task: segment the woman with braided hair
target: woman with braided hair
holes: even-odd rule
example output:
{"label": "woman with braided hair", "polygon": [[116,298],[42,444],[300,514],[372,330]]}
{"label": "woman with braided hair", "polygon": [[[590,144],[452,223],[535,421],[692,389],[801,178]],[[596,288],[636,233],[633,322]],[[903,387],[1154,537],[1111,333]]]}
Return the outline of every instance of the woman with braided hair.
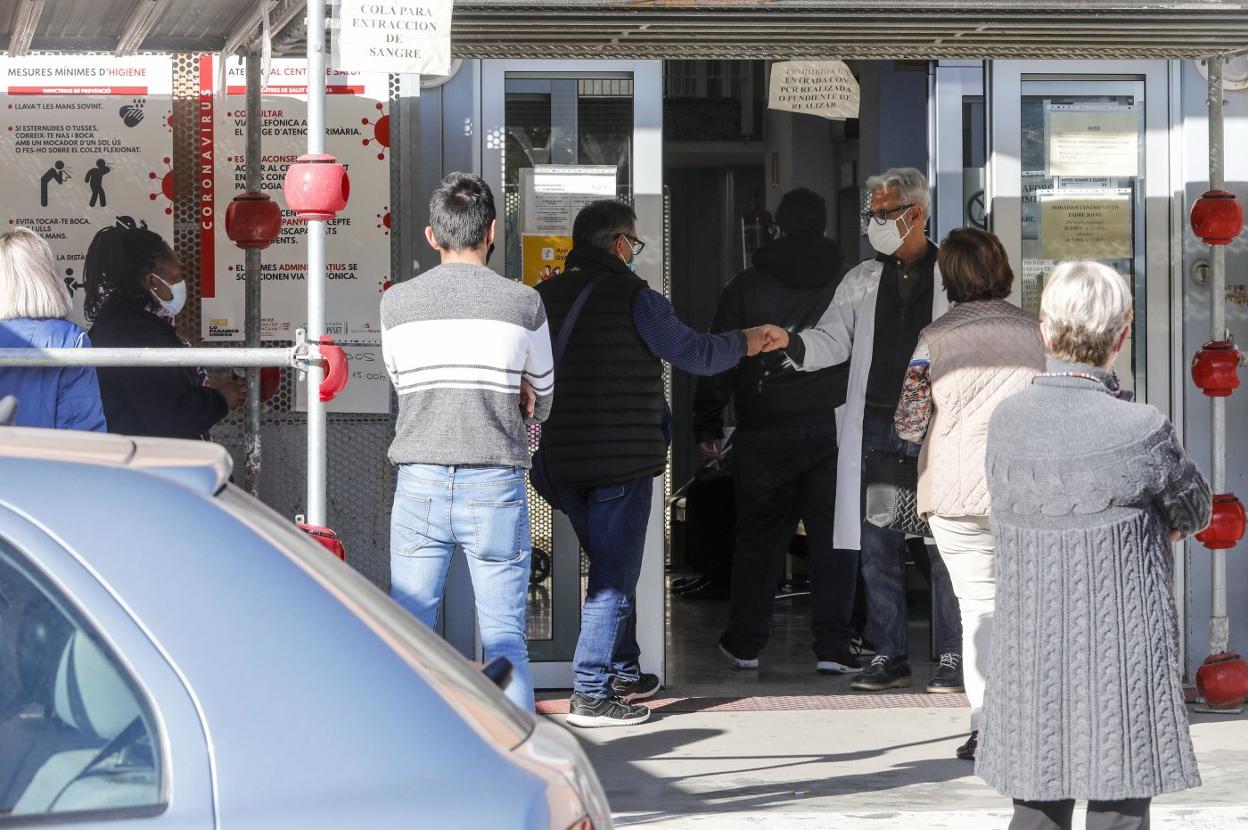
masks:
{"label": "woman with braided hair", "polygon": [[[103,228],[94,237],[85,258],[86,317],[94,323],[89,334],[95,347],[181,348],[190,345],[177,334],[174,323],[186,300],[187,288],[177,257],[167,243],[144,224],[123,218],[117,225]],[[109,431],[122,434],[207,440],[210,429],[245,400],[246,381],[231,375],[209,376],[204,370],[185,367],[101,367],[97,373]]]}

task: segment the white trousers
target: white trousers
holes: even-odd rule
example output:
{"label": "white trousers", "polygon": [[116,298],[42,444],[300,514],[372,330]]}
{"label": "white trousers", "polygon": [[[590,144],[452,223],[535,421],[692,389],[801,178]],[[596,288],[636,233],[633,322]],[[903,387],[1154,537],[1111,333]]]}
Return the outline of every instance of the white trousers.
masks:
{"label": "white trousers", "polygon": [[985,516],[955,517],[930,516],[928,521],[940,555],[946,567],[960,607],[963,636],[963,670],[966,693],[972,708],[971,729],[978,730],[983,705],[990,649],[989,645],[995,602],[995,545],[989,518]]}

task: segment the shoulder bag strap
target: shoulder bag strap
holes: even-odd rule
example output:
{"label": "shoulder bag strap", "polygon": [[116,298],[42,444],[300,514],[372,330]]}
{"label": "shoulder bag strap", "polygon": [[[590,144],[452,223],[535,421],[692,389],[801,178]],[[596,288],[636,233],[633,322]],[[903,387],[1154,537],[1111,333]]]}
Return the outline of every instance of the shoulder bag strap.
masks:
{"label": "shoulder bag strap", "polygon": [[563,322],[552,352],[554,368],[558,368],[569,341],[573,328],[587,300],[595,287],[606,275],[601,273],[594,277],[581,289]]}

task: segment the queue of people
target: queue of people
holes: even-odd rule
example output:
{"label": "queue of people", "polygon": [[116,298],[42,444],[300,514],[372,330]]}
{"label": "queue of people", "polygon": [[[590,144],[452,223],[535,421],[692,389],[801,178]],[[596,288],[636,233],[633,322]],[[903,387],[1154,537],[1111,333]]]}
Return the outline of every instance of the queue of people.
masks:
{"label": "queue of people", "polygon": [[[912,685],[905,570],[910,555],[925,554],[930,563],[937,664],[925,687],[932,693],[966,692],[971,703],[970,738],[957,750],[987,782],[1015,800],[1014,829],[1069,828],[1075,800],[1088,800],[1089,828],[1146,828],[1151,798],[1200,784],[1188,728],[1171,576],[1173,544],[1209,523],[1211,490],[1161,412],[1133,401],[1111,370],[1130,333],[1134,299],[1124,277],[1098,262],[1062,262],[1047,277],[1038,318],[1006,301],[1015,279],[1000,240],[982,229],[955,230],[939,246],[925,234],[932,200],[922,173],[905,167],[870,178],[866,233],[877,255],[845,271],[820,196],[803,188],[784,195],[776,215],[780,231],[724,289],[710,333],[694,332],[635,271],[643,247],[634,210],[620,201],[595,201],[578,213],[565,269],[530,289],[488,268],[498,226],[494,196],[480,176],[454,172],[432,194],[426,238],[442,263],[382,295],[382,355],[400,405],[389,458],[398,468],[390,544],[392,596],[425,624],[435,625],[455,549],[466,553],[486,660],[505,657],[514,668],[507,695],[523,709],[535,708],[525,635],[531,547],[527,481],[569,518],[589,562],[568,724],[584,728],[646,722],[660,679],[641,670],[635,599],[656,477],[664,472],[674,427],[663,388],[663,363],[701,377],[694,414],[694,436],[709,458],[722,455],[728,403],[734,407],[736,534],[728,619],[716,647],[737,670],[756,670],[768,639],[776,575],[799,520],[806,528],[811,560],[815,670],[854,676],[852,689],[871,693]],[[0,235],[0,348],[185,347],[175,325],[188,293],[177,256],[159,234],[123,222],[96,234],[85,261],[87,332],[69,320],[71,301],[46,242],[25,227]],[[20,398],[16,424],[199,439],[245,399],[243,379],[178,368],[0,368],[0,395]],[[887,521],[864,507],[882,488],[897,490]],[[894,472],[907,466],[915,469],[911,507]],[[852,642],[862,634],[876,652],[864,667]],[[857,585],[864,589],[865,627],[854,615]],[[543,423],[538,455],[530,454],[530,427]]]}

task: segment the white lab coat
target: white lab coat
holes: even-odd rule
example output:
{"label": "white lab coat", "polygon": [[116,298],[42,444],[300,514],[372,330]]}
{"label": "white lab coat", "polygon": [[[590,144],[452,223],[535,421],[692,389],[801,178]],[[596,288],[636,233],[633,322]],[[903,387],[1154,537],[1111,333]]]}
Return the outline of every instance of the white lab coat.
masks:
{"label": "white lab coat", "polygon": [[[861,500],[863,450],[862,446],[866,388],[872,361],[876,302],[884,264],[875,258],[860,263],[846,274],[827,310],[814,327],[799,333],[806,351],[800,371],[813,371],[850,361],[847,402],[837,410],[838,466],[834,544],[839,549],[860,550],[862,513]],[[937,266],[934,276],[932,319],[936,319],[948,310],[949,305]]]}

